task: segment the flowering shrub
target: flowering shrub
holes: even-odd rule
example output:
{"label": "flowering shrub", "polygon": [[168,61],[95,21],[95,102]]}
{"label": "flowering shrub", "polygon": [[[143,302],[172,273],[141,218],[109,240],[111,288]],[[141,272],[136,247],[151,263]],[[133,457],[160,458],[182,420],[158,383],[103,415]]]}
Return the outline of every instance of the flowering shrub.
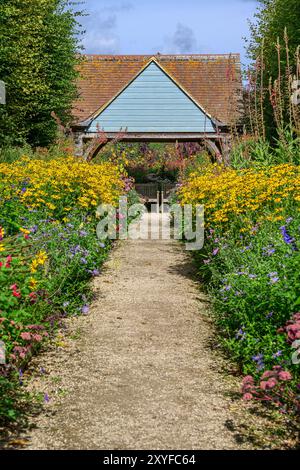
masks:
{"label": "flowering shrub", "polygon": [[250,232],[254,225],[265,221],[276,222],[285,220],[300,199],[300,167],[288,164],[284,164],[260,169],[248,169],[239,171],[217,165],[209,165],[205,167],[200,167],[195,171],[191,173],[179,192],[182,203],[205,203],[206,216],[206,226],[220,227],[223,231],[233,222],[235,230],[238,229],[242,233]]}
{"label": "flowering shrub", "polygon": [[101,202],[116,204],[122,192],[127,192],[130,200],[131,184],[119,167],[110,163],[90,164],[71,157],[46,161],[23,158],[13,164],[0,164],[0,339],[5,345],[6,364],[0,364],[0,423],[8,419],[16,419],[17,413],[15,398],[22,369],[47,338],[52,335],[63,316],[88,314],[92,295],[88,280],[97,275],[110,247],[110,242],[98,240],[96,233],[97,220],[96,209]]}
{"label": "flowering shrub", "polygon": [[[240,364],[241,371],[251,377],[251,392],[244,387],[243,391],[246,398],[262,398],[268,391],[268,398],[264,401],[271,401],[270,390],[275,402],[286,403],[292,401],[291,396],[297,401],[298,385],[300,381],[299,364],[293,364],[292,357],[294,350],[291,344],[300,337],[299,314],[295,314],[300,306],[300,215],[299,211],[300,193],[300,167],[288,164],[240,170],[213,165],[206,165],[195,170],[188,176],[179,190],[179,197],[182,203],[205,204],[206,239],[204,248],[195,254],[201,276],[207,281],[213,302],[215,319],[220,332],[221,342],[234,360]],[[269,381],[264,380],[268,375]]]}
{"label": "flowering shrub", "polygon": [[272,370],[266,370],[258,380],[256,385],[254,378],[250,375],[243,378],[242,385],[242,391],[244,400],[252,400],[254,399],[259,401],[270,402],[278,407],[283,412],[300,413],[300,401],[299,396],[295,395],[288,385],[292,378],[291,372],[283,370],[281,366],[273,366]]}
{"label": "flowering shrub", "polygon": [[94,211],[99,203],[117,203],[120,193],[124,190],[125,183],[122,178],[121,170],[117,166],[107,162],[92,164],[71,157],[62,159],[54,159],[50,161],[34,160],[25,157],[13,164],[0,163],[0,191],[1,195],[0,208],[2,224],[9,233],[15,232],[18,219],[21,214],[37,211],[41,212],[52,218],[67,221],[68,216],[71,211]]}

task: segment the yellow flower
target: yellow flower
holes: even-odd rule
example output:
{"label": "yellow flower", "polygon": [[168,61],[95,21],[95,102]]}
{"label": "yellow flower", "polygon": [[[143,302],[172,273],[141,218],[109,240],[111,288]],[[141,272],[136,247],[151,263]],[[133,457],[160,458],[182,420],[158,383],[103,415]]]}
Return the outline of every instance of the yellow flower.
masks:
{"label": "yellow flower", "polygon": [[44,265],[48,258],[46,252],[44,251],[40,251],[32,261],[31,264],[31,272],[34,273],[36,272],[38,267]]}
{"label": "yellow flower", "polygon": [[32,278],[30,278],[30,282],[29,286],[32,291],[35,291],[38,284],[38,281],[36,279]]}
{"label": "yellow flower", "polygon": [[24,229],[25,228],[20,228],[20,231],[26,235],[30,234],[30,230]]}

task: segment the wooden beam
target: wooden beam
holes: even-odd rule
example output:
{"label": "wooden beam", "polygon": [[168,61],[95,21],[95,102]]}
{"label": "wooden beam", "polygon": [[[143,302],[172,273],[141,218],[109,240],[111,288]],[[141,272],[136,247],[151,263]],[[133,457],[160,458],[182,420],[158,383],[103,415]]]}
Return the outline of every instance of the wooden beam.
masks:
{"label": "wooden beam", "polygon": [[[129,133],[127,132],[122,135],[121,141],[134,142],[174,142],[179,141],[183,142],[196,141],[207,139],[220,140],[226,136],[226,134],[214,133]],[[97,133],[85,133],[82,138],[86,141],[91,140],[97,138]],[[108,140],[118,139],[119,133],[105,133]]]}

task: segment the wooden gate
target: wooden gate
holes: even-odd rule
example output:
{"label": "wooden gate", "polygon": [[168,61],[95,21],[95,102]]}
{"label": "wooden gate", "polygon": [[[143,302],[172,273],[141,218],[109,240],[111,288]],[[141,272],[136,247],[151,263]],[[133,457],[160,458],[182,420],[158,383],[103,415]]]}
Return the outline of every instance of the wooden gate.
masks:
{"label": "wooden gate", "polygon": [[145,203],[153,203],[157,205],[157,213],[161,207],[161,212],[164,212],[164,204],[170,203],[170,197],[172,193],[176,187],[176,183],[146,183],[144,184],[136,184],[135,189],[140,196],[144,199]]}

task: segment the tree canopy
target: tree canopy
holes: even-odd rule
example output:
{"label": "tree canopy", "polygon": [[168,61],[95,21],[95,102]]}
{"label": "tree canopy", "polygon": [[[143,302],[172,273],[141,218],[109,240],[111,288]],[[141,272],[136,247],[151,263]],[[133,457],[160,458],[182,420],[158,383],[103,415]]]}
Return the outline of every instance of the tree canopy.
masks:
{"label": "tree canopy", "polygon": [[5,106],[0,106],[0,145],[7,143],[17,144],[26,141],[33,145],[47,145],[53,141],[56,135],[57,125],[51,114],[55,113],[64,125],[71,119],[71,105],[77,94],[75,81],[77,76],[76,65],[78,61],[79,27],[77,16],[69,2],[65,0],[1,0],[0,7],[0,79],[6,83],[7,91],[7,102]]}
{"label": "tree canopy", "polygon": [[[282,121],[280,124],[284,126],[288,124],[290,119],[288,111],[291,91],[291,82],[292,76],[296,74],[297,63],[299,55],[300,35],[300,4],[299,0],[259,0],[260,5],[255,16],[256,20],[251,26],[251,38],[248,45],[248,55],[260,70],[258,71],[259,79],[258,87],[263,95],[264,113],[265,122],[269,136],[274,135],[274,130],[278,126],[270,98],[270,88],[275,94],[279,94],[277,101],[278,106],[283,106]],[[277,83],[274,90],[274,83],[277,79]]]}

